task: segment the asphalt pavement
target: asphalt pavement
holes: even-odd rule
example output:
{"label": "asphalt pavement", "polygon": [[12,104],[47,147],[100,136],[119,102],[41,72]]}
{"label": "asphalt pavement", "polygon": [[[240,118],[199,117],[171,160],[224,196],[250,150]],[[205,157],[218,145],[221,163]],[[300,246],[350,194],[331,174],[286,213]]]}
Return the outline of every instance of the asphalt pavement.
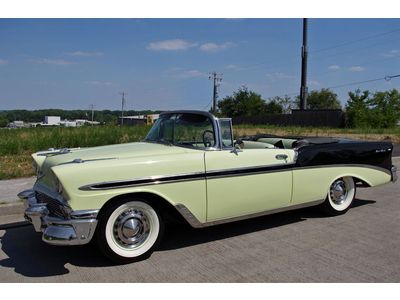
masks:
{"label": "asphalt pavement", "polygon": [[[32,226],[26,226],[20,215],[0,216],[0,282],[400,282],[400,181],[379,187],[358,190],[356,199],[353,206],[345,215],[334,217],[326,217],[315,208],[302,209],[203,229],[193,229],[187,226],[168,227],[163,241],[159,248],[149,259],[136,263],[116,266],[101,256],[94,246],[60,247],[47,245],[41,241],[41,235],[34,232]],[[394,163],[400,167],[400,158],[395,158]]]}

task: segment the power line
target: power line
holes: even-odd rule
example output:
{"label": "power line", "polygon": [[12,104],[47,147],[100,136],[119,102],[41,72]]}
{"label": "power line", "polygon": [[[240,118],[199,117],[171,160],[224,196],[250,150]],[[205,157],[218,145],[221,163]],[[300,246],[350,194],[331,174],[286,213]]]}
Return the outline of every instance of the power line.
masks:
{"label": "power line", "polygon": [[384,80],[389,81],[394,78],[399,77],[400,77],[400,73],[399,75],[389,75],[382,77],[361,81],[353,82],[345,84],[336,85],[336,86],[327,87],[326,89],[333,89],[345,87],[355,85],[367,83],[379,81]]}
{"label": "power line", "polygon": [[367,40],[382,36],[390,34],[397,32],[400,32],[400,29],[397,29],[393,30],[369,36],[355,40],[346,42],[328,47],[319,49],[310,52],[313,53],[317,53],[330,50],[356,43]]}
{"label": "power line", "polygon": [[[338,48],[357,43],[363,41],[372,39],[378,37],[388,35],[393,33],[400,32],[400,28],[395,30],[393,30],[369,36],[355,40],[342,43],[331,46],[325,48],[319,49],[313,51],[309,51],[310,54],[313,54],[327,51],[329,50]],[[265,61],[263,61],[242,67],[237,68],[236,71],[246,71],[258,68],[262,66],[270,63],[275,64],[277,63],[277,59],[272,58]],[[312,57],[313,60],[316,60],[333,56],[337,56],[339,54],[332,54],[334,55]],[[293,62],[298,60],[290,57],[289,59],[285,59],[285,62]],[[378,45],[382,45],[382,43],[375,43],[371,46],[373,47]],[[354,52],[354,50],[343,52],[345,53]],[[362,51],[365,47],[358,49]]]}

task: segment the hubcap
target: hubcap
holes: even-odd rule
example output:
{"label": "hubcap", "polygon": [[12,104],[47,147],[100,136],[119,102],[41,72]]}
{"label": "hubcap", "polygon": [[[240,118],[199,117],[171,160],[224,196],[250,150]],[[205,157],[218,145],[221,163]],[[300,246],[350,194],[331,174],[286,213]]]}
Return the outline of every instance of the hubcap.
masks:
{"label": "hubcap", "polygon": [[345,182],[341,179],[337,180],[331,185],[330,191],[330,195],[332,200],[335,204],[343,204],[343,203],[346,199],[347,195],[347,191]]}
{"label": "hubcap", "polygon": [[134,248],[138,247],[144,243],[149,235],[150,229],[150,224],[148,219],[146,215],[143,211],[135,209],[130,209],[121,213],[114,223],[114,228],[113,233],[115,239],[119,245],[125,248]]}

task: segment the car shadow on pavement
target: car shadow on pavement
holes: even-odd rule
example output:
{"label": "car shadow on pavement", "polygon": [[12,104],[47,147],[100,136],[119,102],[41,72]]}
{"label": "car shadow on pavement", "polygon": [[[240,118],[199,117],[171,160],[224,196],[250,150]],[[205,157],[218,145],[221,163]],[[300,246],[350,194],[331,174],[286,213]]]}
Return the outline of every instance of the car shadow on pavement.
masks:
{"label": "car shadow on pavement", "polygon": [[29,277],[43,277],[69,274],[69,269],[64,265],[71,264],[76,266],[91,267],[102,267],[114,265],[103,257],[91,244],[81,246],[67,247],[52,246],[42,242],[40,233],[36,233],[31,225],[10,228],[6,229],[4,235],[0,238],[1,249],[8,257],[0,261],[0,266],[14,269],[16,273]]}
{"label": "car shadow on pavement", "polygon": [[[32,225],[27,226],[23,223],[19,224],[15,223],[15,226],[3,226],[4,233],[0,240],[1,251],[8,257],[0,261],[0,267],[13,268],[15,272],[27,277],[44,277],[68,274],[69,270],[67,264],[83,267],[104,267],[113,266],[114,264],[102,256],[96,248],[91,244],[82,246],[62,247],[48,245],[41,241],[41,234],[34,232]],[[306,208],[302,209],[286,212],[215,226],[199,229],[192,228],[188,225],[168,226],[165,233],[165,237],[163,241],[156,251],[163,251],[177,249],[210,242],[217,240],[224,239],[248,233],[260,231],[304,221],[310,218],[324,218],[325,216],[316,208]],[[356,199],[353,204],[354,208],[376,202],[371,200],[364,200]]]}
{"label": "car shadow on pavement", "polygon": [[[164,239],[158,250],[160,251],[171,250],[228,238],[236,236],[273,228],[304,221],[313,218],[329,218],[317,207],[311,207],[274,214],[259,217],[220,225],[197,229],[193,228],[186,224],[167,228],[165,235],[168,235],[168,238]],[[352,208],[354,208],[374,203],[377,201],[356,199],[352,203]]]}

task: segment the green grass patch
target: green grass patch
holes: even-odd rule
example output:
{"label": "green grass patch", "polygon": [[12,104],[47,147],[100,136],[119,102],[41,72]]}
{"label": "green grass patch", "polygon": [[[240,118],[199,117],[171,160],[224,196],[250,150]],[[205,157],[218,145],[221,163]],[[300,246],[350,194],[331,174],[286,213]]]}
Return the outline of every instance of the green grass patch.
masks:
{"label": "green grass patch", "polygon": [[[151,126],[95,126],[93,127],[87,126],[75,128],[55,127],[47,127],[23,129],[0,129],[0,179],[6,179],[33,176],[32,164],[30,155],[35,152],[52,148],[88,147],[133,142],[137,142],[143,140]],[[300,127],[290,126],[286,127],[270,125],[235,125],[234,130],[235,136],[253,135],[259,133],[266,133],[287,136],[295,136],[299,135],[310,136],[337,136],[370,140],[377,140],[388,139],[395,143],[400,143],[400,128],[386,129],[369,128],[361,129]]]}

